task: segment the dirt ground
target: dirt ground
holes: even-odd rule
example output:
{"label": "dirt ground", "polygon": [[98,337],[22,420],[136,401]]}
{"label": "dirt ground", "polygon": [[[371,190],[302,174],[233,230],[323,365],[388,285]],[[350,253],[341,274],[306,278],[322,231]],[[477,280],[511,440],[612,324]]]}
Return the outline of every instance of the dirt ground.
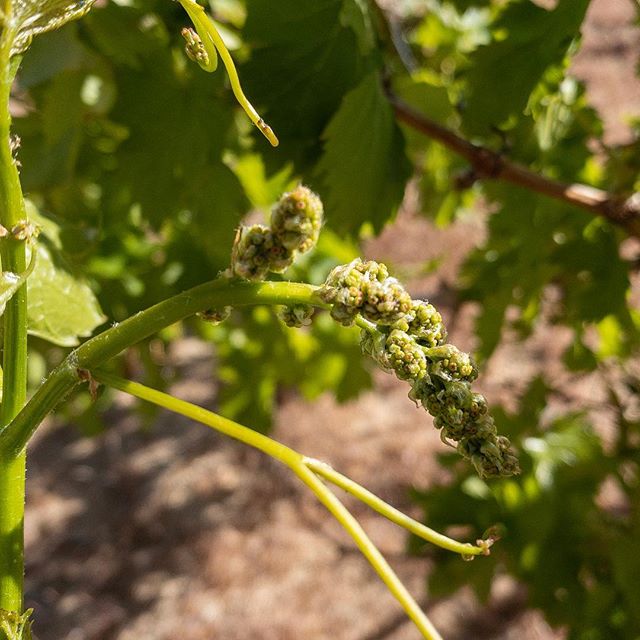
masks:
{"label": "dirt ground", "polygon": [[[141,431],[127,399],[121,398],[108,416],[112,426],[102,437],[84,439],[72,428],[50,425],[42,430],[30,450],[27,513],[27,605],[37,609],[36,636],[41,640],[205,640],[325,640],[415,640],[419,636],[364,559],[314,498],[286,469],[255,452],[182,419],[163,414],[150,431]],[[278,412],[274,437],[311,456],[323,459],[402,509],[419,516],[407,497],[410,486],[425,487],[441,478],[434,456],[444,448],[426,416],[407,399],[405,386],[380,373],[374,390],[342,406],[326,395],[310,405],[289,394]],[[448,640],[560,640],[563,633],[551,630],[538,612],[525,610],[523,591],[507,580],[497,580],[490,607],[482,609],[465,590],[449,601],[431,602],[425,588],[429,562],[405,555],[405,533],[356,502],[345,500]],[[589,98],[605,117],[608,143],[628,141],[625,118],[639,115],[640,86],[633,73],[640,47],[631,0],[594,0],[584,31],[584,47],[574,65],[575,73],[587,82]],[[367,255],[403,266],[414,265],[444,253],[444,264],[437,274],[412,282],[411,293],[431,298],[443,310],[456,343],[472,348],[472,307],[457,307],[451,286],[469,245],[471,220],[442,232],[410,213],[411,201],[396,223],[367,247]],[[505,344],[484,370],[481,382],[490,401],[510,396],[544,365],[553,367],[566,335],[539,330],[525,347]],[[180,343],[170,357],[185,376],[172,390],[178,396],[214,409],[216,386],[209,347],[190,338]],[[572,399],[598,401],[601,391],[593,379],[571,386]]]}

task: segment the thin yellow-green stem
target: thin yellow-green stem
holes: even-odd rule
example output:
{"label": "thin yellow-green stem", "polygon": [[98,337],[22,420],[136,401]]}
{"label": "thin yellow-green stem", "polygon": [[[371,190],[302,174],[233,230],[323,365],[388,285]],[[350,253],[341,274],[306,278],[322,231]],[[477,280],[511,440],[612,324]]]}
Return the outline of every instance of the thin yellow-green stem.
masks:
{"label": "thin yellow-green stem", "polygon": [[259,450],[288,466],[303,464],[303,456],[283,444],[238,423],[198,406],[165,393],[148,387],[142,384],[128,380],[102,370],[93,370],[89,372],[96,381],[191,419],[207,426],[227,436],[240,441],[249,446]]}
{"label": "thin yellow-green stem", "polygon": [[292,469],[305,484],[311,489],[322,504],[326,507],[352,538],[362,553],[367,559],[392,594],[399,602],[407,615],[427,640],[442,640],[442,637],[400,580],[377,548],[369,538],[357,520],[340,501],[315,474],[315,473],[305,465],[299,469]]}
{"label": "thin yellow-green stem", "polygon": [[145,400],[196,421],[259,450],[285,464],[309,487],[319,500],[344,528],[402,607],[426,640],[442,640],[441,636],[354,517],[341,502],[307,465],[309,459],[290,448],[266,436],[207,410],[164,393],[100,370],[93,370],[92,375],[95,380],[141,399]]}
{"label": "thin yellow-green stem", "polygon": [[107,329],[84,343],[72,352],[50,373],[18,415],[6,427],[0,428],[0,456],[15,457],[21,454],[33,434],[47,414],[52,411],[82,379],[81,370],[93,370],[124,350],[164,328],[206,309],[219,309],[229,306],[257,305],[261,304],[290,306],[296,304],[311,305],[322,308],[329,307],[317,295],[318,288],[308,284],[289,282],[250,282],[220,277],[214,280],[197,286],[162,301]]}
{"label": "thin yellow-green stem", "polygon": [[213,21],[205,12],[203,8],[192,0],[178,0],[192,20],[210,58],[209,63],[199,63],[202,69],[210,72],[215,70],[217,63],[216,49],[226,69],[229,77],[232,90],[238,102],[250,119],[274,147],[279,146],[279,140],[271,128],[261,117],[247,98],[241,86],[240,80],[233,60]]}
{"label": "thin yellow-green stem", "polygon": [[462,543],[446,536],[434,530],[415,520],[389,504],[359,484],[335,470],[328,464],[312,458],[305,459],[306,466],[319,476],[352,495],[386,518],[423,539],[437,546],[465,556],[472,556],[486,554],[485,548],[467,543]]}
{"label": "thin yellow-green stem", "polygon": [[[24,563],[23,529],[25,490],[25,454],[16,457],[0,454],[0,608],[10,611],[20,612],[22,608]],[[15,34],[12,30],[12,3],[4,2],[4,26],[0,40],[0,224],[9,231],[16,225],[26,219],[26,215],[17,166],[13,154],[14,150],[11,141],[11,118],[9,110],[9,98],[17,64],[12,64],[11,49]],[[3,370],[3,396],[0,408],[0,430],[10,422],[25,404],[27,376],[27,287],[24,283],[7,303],[3,317],[4,331],[2,364]],[[3,270],[22,275],[26,269],[26,252],[25,239],[14,238],[10,232],[0,243],[0,253]]]}

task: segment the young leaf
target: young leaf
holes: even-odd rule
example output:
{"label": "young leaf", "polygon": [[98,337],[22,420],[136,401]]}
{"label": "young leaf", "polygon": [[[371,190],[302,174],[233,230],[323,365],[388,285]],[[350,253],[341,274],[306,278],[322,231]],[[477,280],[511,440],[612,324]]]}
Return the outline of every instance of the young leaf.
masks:
{"label": "young leaf", "polygon": [[29,45],[34,35],[59,28],[68,21],[81,17],[88,11],[96,0],[12,0],[12,19],[16,26],[16,32],[12,46],[12,55],[23,52]]}
{"label": "young leaf", "polygon": [[335,226],[355,231],[365,222],[371,222],[377,231],[393,216],[403,196],[405,184],[410,172],[409,164],[404,152],[404,141],[395,121],[393,112],[382,91],[377,73],[371,73],[354,89],[346,95],[342,104],[324,133],[325,143],[324,154],[316,168],[327,188],[326,208],[330,222]]}

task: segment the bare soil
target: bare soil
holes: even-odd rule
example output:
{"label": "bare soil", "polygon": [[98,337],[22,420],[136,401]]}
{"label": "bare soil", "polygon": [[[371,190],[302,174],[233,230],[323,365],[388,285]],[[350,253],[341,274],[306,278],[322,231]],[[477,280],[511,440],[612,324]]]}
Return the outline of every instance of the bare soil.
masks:
{"label": "bare soil", "polygon": [[[30,450],[27,513],[27,605],[37,609],[36,635],[41,640],[205,640],[326,640],[414,640],[419,637],[364,559],[320,505],[286,469],[255,452],[175,416],[161,414],[150,430],[141,430],[129,400],[120,398],[109,414],[110,430],[97,438],[82,438],[75,429],[50,423],[40,433]],[[444,449],[427,416],[406,399],[406,386],[380,373],[373,391],[340,406],[328,395],[311,404],[287,395],[278,412],[273,436],[307,454],[325,460],[402,509],[419,516],[407,495],[412,486],[424,488],[443,479],[434,456]],[[481,607],[465,589],[449,601],[432,602],[425,590],[429,561],[405,555],[406,534],[359,504],[346,500],[404,581],[423,604],[448,640],[559,640],[563,633],[550,629],[538,612],[526,610],[523,590],[506,579],[497,580],[489,607]],[[584,31],[584,46],[574,65],[575,73],[587,82],[589,99],[605,118],[609,143],[629,141],[625,118],[639,113],[640,86],[633,74],[639,51],[638,30],[630,24],[634,14],[631,0],[594,0]],[[457,344],[472,348],[473,306],[459,306],[452,291],[459,265],[481,231],[481,222],[470,219],[442,232],[414,214],[410,198],[398,221],[367,247],[367,254],[406,269],[440,255],[444,261],[437,273],[411,282],[412,294],[431,298],[444,312]],[[490,400],[509,400],[543,367],[567,383],[567,402],[605,402],[596,379],[567,379],[557,363],[566,335],[541,326],[525,347],[507,341],[484,370],[481,383]],[[210,348],[191,338],[177,344],[171,360],[183,373],[183,380],[172,389],[176,395],[214,409],[216,386]]]}

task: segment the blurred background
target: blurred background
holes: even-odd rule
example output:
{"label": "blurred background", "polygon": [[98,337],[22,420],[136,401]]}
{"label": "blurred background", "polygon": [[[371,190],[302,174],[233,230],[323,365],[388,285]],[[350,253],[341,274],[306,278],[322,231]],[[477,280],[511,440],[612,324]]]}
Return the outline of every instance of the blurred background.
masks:
{"label": "blurred background", "polygon": [[[12,101],[24,189],[67,271],[95,293],[95,315],[110,324],[189,286],[211,279],[227,265],[235,227],[244,219],[263,220],[280,193],[302,180],[321,194],[328,217],[319,247],[282,277],[321,283],[331,267],[360,255],[385,262],[415,298],[427,298],[443,313],[453,343],[476,354],[481,370],[478,389],[486,394],[501,432],[519,449],[523,473],[518,478],[484,483],[442,443],[428,416],[408,399],[406,385],[372,368],[360,352],[357,331],[337,327],[323,314],[304,332],[286,329],[269,309],[244,310],[217,327],[194,318],[131,349],[114,365],[120,372],[231,417],[333,466],[428,525],[472,541],[496,523],[504,535],[491,556],[468,563],[423,545],[358,503],[345,500],[447,640],[640,639],[639,406],[638,236],[600,216],[498,180],[485,180],[465,160],[397,119],[385,92],[399,96],[428,119],[553,179],[589,184],[625,198],[638,190],[640,101],[638,4],[630,0],[380,0],[213,0],[211,9],[237,62],[246,92],[282,139],[280,149],[271,150],[235,106],[224,71],[206,75],[183,54],[179,30],[189,22],[179,3],[164,0],[99,0],[85,18],[35,39],[23,62]],[[80,391],[49,419],[30,446],[27,512],[27,606],[36,608],[34,633],[41,640],[289,639],[410,640],[419,636],[340,527],[285,468],[244,446],[117,394]],[[32,389],[74,344],[52,316],[51,325],[32,330],[30,367]]]}

